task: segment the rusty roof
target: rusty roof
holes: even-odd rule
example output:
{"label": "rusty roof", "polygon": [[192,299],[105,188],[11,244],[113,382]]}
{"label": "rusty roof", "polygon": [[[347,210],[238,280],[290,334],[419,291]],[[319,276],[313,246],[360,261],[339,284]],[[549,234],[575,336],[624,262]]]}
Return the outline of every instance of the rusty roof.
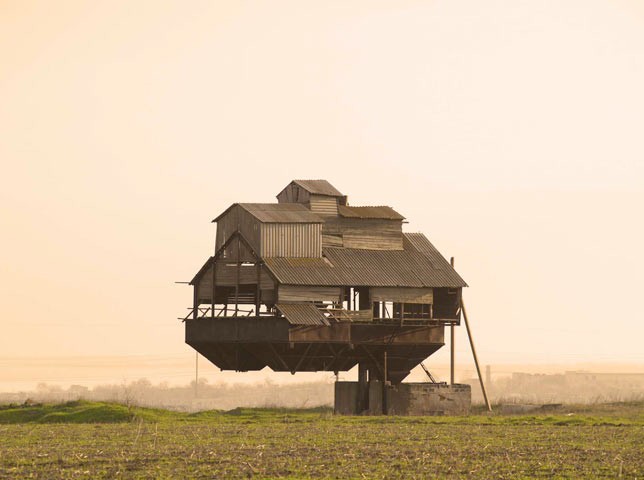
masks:
{"label": "rusty roof", "polygon": [[323,220],[302,204],[296,203],[235,203],[212,221],[216,222],[229,212],[233,207],[238,206],[245,210],[263,223],[323,223]]}
{"label": "rusty roof", "polygon": [[276,305],[276,307],[292,325],[330,325],[329,321],[325,317],[313,303],[281,303]]}
{"label": "rusty roof", "polygon": [[403,220],[405,217],[398,213],[392,208],[388,206],[348,206],[338,205],[338,211],[339,215],[346,218],[371,219]]}
{"label": "rusty roof", "polygon": [[314,194],[330,196],[342,197],[344,195],[340,192],[332,185],[326,180],[294,180],[290,183],[295,183],[310,193]]}
{"label": "rusty roof", "polygon": [[339,286],[423,287],[467,287],[466,283],[422,234],[413,234],[411,239],[405,233],[404,250],[365,250],[359,249],[325,248],[323,251],[326,258],[264,258],[265,264],[280,283],[298,285]]}

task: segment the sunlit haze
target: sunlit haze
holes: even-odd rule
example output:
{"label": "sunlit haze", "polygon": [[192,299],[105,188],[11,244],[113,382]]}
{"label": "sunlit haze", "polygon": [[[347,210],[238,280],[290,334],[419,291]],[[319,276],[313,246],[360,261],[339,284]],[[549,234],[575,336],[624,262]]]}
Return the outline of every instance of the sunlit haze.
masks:
{"label": "sunlit haze", "polygon": [[[114,365],[116,381],[123,363],[142,361],[169,364],[166,380],[179,370],[190,378],[195,352],[185,344],[182,317],[193,302],[191,288],[174,282],[189,281],[214,249],[214,226],[209,222],[233,202],[269,202],[293,178],[327,179],[356,205],[390,205],[407,217],[406,231],[422,231],[446,257],[455,256],[456,268],[469,285],[464,294],[479,355],[484,364],[644,364],[642,298],[644,262],[644,3],[634,0],[534,1],[337,1],[47,2],[2,0],[0,4],[0,220],[2,251],[0,282],[0,360],[66,357],[124,357]],[[472,366],[463,327],[457,329],[457,359],[465,369]],[[268,373],[225,374],[209,369],[209,379],[264,378]],[[450,358],[445,347],[428,362],[445,366]],[[108,378],[112,374],[90,369],[84,379]]]}

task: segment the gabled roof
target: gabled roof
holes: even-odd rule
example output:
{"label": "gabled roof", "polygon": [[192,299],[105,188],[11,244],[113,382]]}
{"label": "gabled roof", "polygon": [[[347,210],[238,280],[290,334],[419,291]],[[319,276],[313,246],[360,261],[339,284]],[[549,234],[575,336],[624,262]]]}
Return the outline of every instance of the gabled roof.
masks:
{"label": "gabled roof", "polygon": [[338,205],[338,214],[343,217],[347,218],[370,219],[404,220],[404,217],[389,206],[350,206]]}
{"label": "gabled roof", "polygon": [[245,210],[263,223],[323,223],[323,220],[303,205],[296,203],[237,203],[232,205],[212,221],[217,222],[230,211],[233,207],[238,206]]}
{"label": "gabled roof", "polygon": [[294,180],[290,183],[295,183],[312,194],[324,195],[328,196],[341,197],[344,195],[340,192],[332,185],[326,180]]}
{"label": "gabled roof", "polygon": [[326,258],[264,258],[265,264],[280,283],[295,285],[338,286],[424,287],[466,287],[467,285],[459,275],[422,234],[404,234],[404,250],[366,250],[358,249],[326,248],[322,251]]}

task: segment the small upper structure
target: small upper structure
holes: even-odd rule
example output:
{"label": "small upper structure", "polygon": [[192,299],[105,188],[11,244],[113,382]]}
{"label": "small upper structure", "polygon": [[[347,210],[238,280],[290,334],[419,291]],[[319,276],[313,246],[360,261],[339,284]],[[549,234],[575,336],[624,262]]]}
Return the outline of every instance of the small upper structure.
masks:
{"label": "small upper structure", "polygon": [[326,180],[294,180],[277,195],[278,203],[297,203],[306,205],[311,211],[323,215],[338,215],[338,206],[347,204],[347,198]]}

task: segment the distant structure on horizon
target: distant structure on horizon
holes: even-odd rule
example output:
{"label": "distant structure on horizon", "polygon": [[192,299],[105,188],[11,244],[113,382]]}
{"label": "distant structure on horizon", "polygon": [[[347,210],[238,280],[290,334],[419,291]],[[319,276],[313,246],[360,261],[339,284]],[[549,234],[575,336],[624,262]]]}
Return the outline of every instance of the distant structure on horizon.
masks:
{"label": "distant structure on horizon", "polygon": [[[343,413],[414,413],[467,410],[470,399],[469,386],[438,384],[400,384],[412,369],[444,345],[444,326],[460,325],[462,288],[468,285],[422,233],[405,233],[402,229],[404,217],[389,206],[351,206],[346,196],[325,180],[294,180],[277,194],[278,203],[235,203],[214,219],[217,224],[214,256],[207,259],[190,283],[194,288],[193,307],[186,319],[186,342],[222,370],[252,371],[270,367],[273,371],[304,372],[321,371],[340,372],[359,366],[358,382],[336,382],[336,411]],[[415,405],[419,389],[424,391],[422,405]],[[438,406],[439,397],[450,400]]]}

